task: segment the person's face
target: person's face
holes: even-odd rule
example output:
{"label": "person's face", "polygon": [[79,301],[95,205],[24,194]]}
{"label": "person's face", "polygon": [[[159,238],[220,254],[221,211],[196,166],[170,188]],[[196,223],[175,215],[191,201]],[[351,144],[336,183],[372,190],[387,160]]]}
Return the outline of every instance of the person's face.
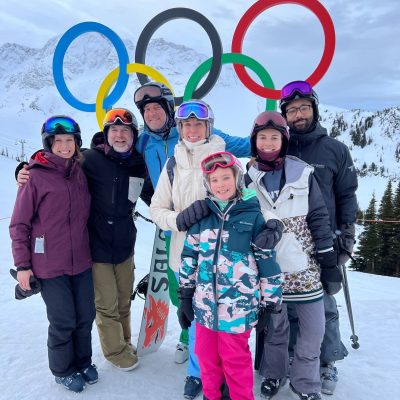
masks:
{"label": "person's face", "polygon": [[69,159],[75,154],[76,148],[74,137],[72,134],[62,134],[60,135],[58,134],[54,136],[53,143],[51,149],[53,154],[63,158]]}
{"label": "person's face", "polygon": [[267,128],[258,132],[256,138],[256,145],[257,149],[266,152],[273,152],[281,149],[282,143],[282,134],[278,130],[271,128]]}
{"label": "person's face", "polygon": [[132,148],[133,142],[133,132],[131,127],[123,125],[111,125],[108,130],[107,136],[109,145],[118,153],[123,153],[128,151]]}
{"label": "person's face", "polygon": [[197,142],[206,138],[207,134],[207,126],[205,121],[194,118],[190,118],[181,122],[181,132],[182,138],[189,142],[193,143]]}
{"label": "person's face", "polygon": [[149,103],[144,106],[144,112],[143,116],[144,120],[147,125],[152,131],[156,131],[164,126],[167,120],[167,116],[166,113],[160,104],[156,103]]}
{"label": "person's face", "polygon": [[225,201],[229,200],[235,197],[236,193],[236,181],[233,169],[231,168],[222,168],[218,167],[214,172],[210,173],[209,178],[209,183],[211,191],[216,198],[220,200]]}
{"label": "person's face", "polygon": [[311,125],[313,121],[313,113],[312,102],[307,99],[297,99],[292,101],[287,105],[286,110],[286,116],[287,122],[289,127],[295,129],[299,132],[306,132]]}

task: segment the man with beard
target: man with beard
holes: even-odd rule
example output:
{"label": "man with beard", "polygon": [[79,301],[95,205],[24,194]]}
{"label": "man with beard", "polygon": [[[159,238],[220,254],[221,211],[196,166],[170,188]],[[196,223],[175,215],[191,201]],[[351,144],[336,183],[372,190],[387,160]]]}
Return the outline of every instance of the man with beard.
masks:
{"label": "man with beard", "polygon": [[[314,174],[322,192],[330,217],[332,232],[340,230],[344,249],[338,249],[338,266],[345,264],[349,258],[348,253],[353,251],[357,205],[356,194],[357,186],[357,178],[355,168],[348,147],[344,144],[328,136],[327,130],[319,124],[318,97],[309,83],[304,81],[295,81],[289,83],[282,88],[280,104],[282,115],[286,118],[290,131],[290,136],[288,154],[299,158],[314,167]],[[349,353],[341,341],[339,327],[339,316],[334,295],[340,290],[342,277],[337,266],[331,274],[336,276],[336,282],[325,285],[324,301],[326,322],[324,339],[322,344],[320,357],[321,369],[322,392],[326,394],[333,394],[338,379],[335,361],[344,359]],[[293,340],[297,335],[298,326],[294,308],[289,305],[288,310],[291,331],[289,349],[291,353],[294,345]]]}

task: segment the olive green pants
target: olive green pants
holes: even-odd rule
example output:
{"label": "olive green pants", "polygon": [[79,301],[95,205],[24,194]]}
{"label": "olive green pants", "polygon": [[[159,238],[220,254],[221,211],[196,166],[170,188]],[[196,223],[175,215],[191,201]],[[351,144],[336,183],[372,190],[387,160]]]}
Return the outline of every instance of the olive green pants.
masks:
{"label": "olive green pants", "polygon": [[134,278],[134,265],[133,258],[131,257],[120,264],[94,263],[92,269],[95,295],[96,317],[96,322],[103,353],[107,360],[121,367],[127,367],[136,362],[137,358],[130,347],[131,341],[131,316],[130,312],[131,300],[131,296]]}

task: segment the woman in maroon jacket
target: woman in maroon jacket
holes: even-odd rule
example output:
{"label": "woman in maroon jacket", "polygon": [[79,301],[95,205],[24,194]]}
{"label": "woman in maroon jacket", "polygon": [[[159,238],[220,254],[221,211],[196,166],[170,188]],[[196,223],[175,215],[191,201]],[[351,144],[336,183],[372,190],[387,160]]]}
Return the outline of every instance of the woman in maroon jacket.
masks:
{"label": "woman in maroon jacket", "polygon": [[49,322],[48,339],[48,350],[49,366],[56,382],[75,392],[81,392],[85,387],[85,383],[95,383],[98,379],[96,367],[91,364],[91,330],[95,316],[94,295],[91,269],[92,265],[87,227],[90,205],[90,197],[85,176],[79,164],[81,140],[80,128],[74,120],[66,116],[55,116],[48,119],[42,126],[42,139],[44,150],[36,153],[29,162],[30,176],[28,183],[19,188],[10,225],[14,263],[17,268],[17,279],[22,290],[30,290],[30,277],[34,276],[40,281],[42,297],[45,303]]}

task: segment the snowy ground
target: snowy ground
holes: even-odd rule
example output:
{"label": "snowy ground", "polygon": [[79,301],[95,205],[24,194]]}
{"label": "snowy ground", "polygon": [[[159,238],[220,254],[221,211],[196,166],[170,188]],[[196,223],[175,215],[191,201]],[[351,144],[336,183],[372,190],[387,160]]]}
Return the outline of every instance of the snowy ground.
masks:
{"label": "snowy ground", "polygon": [[[340,379],[335,396],[324,396],[325,399],[340,400],[370,400],[379,398],[390,400],[400,399],[400,353],[398,349],[400,326],[400,279],[350,272],[349,276],[356,330],[360,340],[360,347],[357,351],[351,348],[349,339],[351,332],[344,300],[342,293],[337,296],[341,317],[341,328],[343,340],[350,352],[346,360],[338,364]],[[3,314],[0,324],[0,368],[2,375],[0,382],[0,399],[36,400],[41,399],[76,399],[75,395],[56,385],[47,365],[47,351],[46,347],[47,323],[44,304],[39,295],[20,302],[14,299],[14,282],[7,271],[13,266],[8,228],[16,191],[13,173],[16,163],[0,156],[0,266],[0,303]],[[96,328],[93,329],[93,361],[98,366],[100,378],[98,383],[88,387],[79,397],[100,400],[115,400],[132,398],[149,399],[182,399],[184,379],[186,375],[186,365],[173,364],[173,356],[180,326],[172,309],[165,342],[158,352],[141,358],[141,364],[136,370],[129,372],[120,372],[106,362],[101,353]],[[149,223],[139,219],[136,262],[137,280],[147,273],[154,229]],[[144,302],[138,298],[132,305],[132,315],[133,343],[137,340],[138,329]],[[297,398],[286,385],[275,399],[280,400]],[[259,400],[260,379],[256,374],[254,393]],[[140,207],[140,211],[147,215],[145,208]],[[250,347],[254,348],[254,337]]]}

